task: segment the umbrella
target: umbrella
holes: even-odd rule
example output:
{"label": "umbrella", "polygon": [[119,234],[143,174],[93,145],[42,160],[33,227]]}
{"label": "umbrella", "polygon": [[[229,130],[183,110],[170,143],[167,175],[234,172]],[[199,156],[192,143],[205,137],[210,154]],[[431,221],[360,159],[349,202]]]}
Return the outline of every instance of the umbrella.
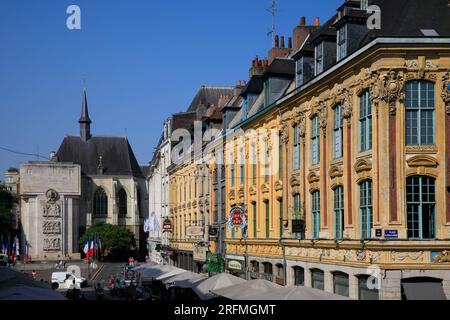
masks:
{"label": "umbrella", "polygon": [[183,283],[187,286],[189,285],[201,299],[206,300],[216,297],[211,291],[221,289],[240,284],[248,282],[241,278],[232,275],[227,273],[220,273],[209,278],[205,280],[194,283],[188,284],[190,283]]}
{"label": "umbrella", "polygon": [[158,276],[155,277],[155,280],[162,280],[178,275],[186,272],[186,270],[181,269],[174,267],[172,267],[172,269],[162,273]]}
{"label": "umbrella", "polygon": [[0,300],[66,300],[66,298],[61,294],[57,292],[50,289],[29,286],[21,285],[12,286],[6,287],[0,289]]}
{"label": "umbrella", "polygon": [[169,283],[174,285],[178,287],[178,282],[189,280],[192,281],[198,281],[204,279],[206,279],[206,277],[202,275],[188,271],[166,278],[162,279],[164,283]]}
{"label": "umbrella", "polygon": [[141,278],[146,279],[152,279],[157,277],[163,274],[171,271],[178,268],[168,265],[155,265],[157,266],[148,267],[142,268],[144,267],[135,268],[133,269],[141,274]]}
{"label": "umbrella", "polygon": [[257,293],[247,298],[249,300],[351,300],[344,296],[334,294],[317,289],[301,286],[291,286],[289,287],[284,287],[276,288],[268,292],[261,293]]}
{"label": "umbrella", "polygon": [[262,279],[258,279],[256,280],[250,280],[246,282],[228,287],[225,288],[212,290],[212,293],[232,300],[251,300],[255,294],[268,293],[274,292],[274,290],[281,288],[281,286],[269,281]]}

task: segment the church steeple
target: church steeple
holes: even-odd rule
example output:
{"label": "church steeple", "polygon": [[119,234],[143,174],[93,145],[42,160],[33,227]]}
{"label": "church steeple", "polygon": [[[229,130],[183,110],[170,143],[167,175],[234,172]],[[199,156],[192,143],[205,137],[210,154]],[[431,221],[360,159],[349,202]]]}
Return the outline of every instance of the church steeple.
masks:
{"label": "church steeple", "polygon": [[80,128],[80,135],[81,139],[85,142],[89,140],[91,137],[90,129],[90,125],[92,122],[89,117],[87,100],[86,89],[85,87],[83,90],[83,94],[82,111],[81,116],[79,120]]}

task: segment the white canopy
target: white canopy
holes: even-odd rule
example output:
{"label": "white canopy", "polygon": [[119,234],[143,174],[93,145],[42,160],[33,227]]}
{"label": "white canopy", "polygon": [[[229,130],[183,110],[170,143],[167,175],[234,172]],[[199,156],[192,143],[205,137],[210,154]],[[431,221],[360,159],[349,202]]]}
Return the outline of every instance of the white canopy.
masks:
{"label": "white canopy", "polygon": [[274,290],[281,288],[281,286],[269,281],[261,279],[251,280],[235,285],[220,289],[215,289],[211,292],[219,296],[234,300],[251,300],[255,294],[270,293],[274,292]]}
{"label": "white canopy", "polygon": [[191,287],[194,291],[201,299],[206,300],[216,297],[217,296],[211,293],[213,291],[222,289],[248,282],[241,278],[232,275],[227,273],[220,273],[209,278],[205,280],[194,283],[188,284],[190,283],[183,283],[187,287]]}
{"label": "white canopy", "polygon": [[289,287],[282,287],[276,288],[268,292],[262,293],[256,292],[252,295],[246,298],[248,300],[351,300],[348,298],[343,296],[330,293],[318,289],[301,286],[291,286]]}
{"label": "white canopy", "polygon": [[164,280],[164,279],[172,277],[186,272],[186,270],[180,269],[175,267],[171,267],[174,269],[169,270],[166,272],[162,273],[154,278],[156,280]]}
{"label": "white canopy", "polygon": [[170,272],[177,269],[182,270],[175,267],[168,265],[153,265],[155,266],[150,266],[144,267],[146,266],[141,266],[137,268],[134,268],[134,270],[140,273],[142,279],[153,279]]}

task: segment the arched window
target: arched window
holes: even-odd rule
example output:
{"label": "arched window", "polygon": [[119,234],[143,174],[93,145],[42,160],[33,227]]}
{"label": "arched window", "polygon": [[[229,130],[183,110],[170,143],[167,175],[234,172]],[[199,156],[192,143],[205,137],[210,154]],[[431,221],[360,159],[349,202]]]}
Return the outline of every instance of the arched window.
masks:
{"label": "arched window", "polygon": [[106,193],[103,188],[98,188],[100,189],[97,189],[94,195],[94,199],[93,204],[94,206],[93,211],[94,217],[106,217],[108,212],[107,211],[107,207],[108,201]]}
{"label": "arched window", "polygon": [[340,295],[349,297],[349,275],[345,273],[341,272],[334,272],[333,275],[333,287],[334,293]]}
{"label": "arched window", "polygon": [[126,217],[127,213],[127,195],[126,191],[122,188],[121,188],[118,193],[118,208],[119,216],[122,217]]}
{"label": "arched window", "polygon": [[324,290],[324,273],[322,270],[318,269],[311,269],[311,283],[312,287],[320,290]]}
{"label": "arched window", "polygon": [[371,230],[373,225],[372,200],[372,180],[364,180],[360,185],[360,229],[361,227],[360,233],[361,239],[371,239]]}
{"label": "arched window", "polygon": [[408,81],[406,85],[406,101],[405,105],[406,111],[406,123],[405,127],[406,131],[406,145],[410,146],[425,145],[435,145],[435,86],[432,82],[420,80]]}
{"label": "arched window", "polygon": [[304,268],[303,268],[299,266],[295,266],[294,268],[293,266],[294,276],[294,285],[297,286],[304,286],[305,274]]}
{"label": "arched window", "polygon": [[406,183],[407,201],[407,214],[408,238],[413,239],[431,239],[435,238],[435,220],[436,222],[435,213],[436,202],[435,189],[435,178],[424,176],[413,176],[408,178]]}
{"label": "arched window", "polygon": [[335,225],[334,223],[335,231],[335,239],[342,239],[343,237],[344,223],[344,198],[343,187],[339,186],[334,189],[334,215]]}
{"label": "arched window", "polygon": [[379,300],[379,291],[377,288],[376,284],[373,283],[373,281],[369,275],[362,275],[358,276],[358,300]]}
{"label": "arched window", "polygon": [[271,263],[269,262],[265,262],[264,265],[264,273],[268,275],[272,275],[273,273],[273,267]]}

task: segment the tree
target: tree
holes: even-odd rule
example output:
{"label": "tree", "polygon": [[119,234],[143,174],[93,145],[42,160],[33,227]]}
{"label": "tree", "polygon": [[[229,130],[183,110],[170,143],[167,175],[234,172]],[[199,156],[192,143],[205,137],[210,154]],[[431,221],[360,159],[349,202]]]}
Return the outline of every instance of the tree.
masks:
{"label": "tree", "polygon": [[80,239],[80,246],[83,250],[86,241],[94,238],[94,235],[98,235],[102,242],[102,256],[111,260],[120,260],[127,259],[131,254],[132,256],[136,245],[134,234],[124,227],[122,226],[111,225],[101,221],[95,221],[91,227],[87,229],[84,235]]}
{"label": "tree", "polygon": [[4,236],[9,236],[12,232],[12,210],[15,200],[13,195],[6,189],[4,185],[0,185],[0,234]]}

